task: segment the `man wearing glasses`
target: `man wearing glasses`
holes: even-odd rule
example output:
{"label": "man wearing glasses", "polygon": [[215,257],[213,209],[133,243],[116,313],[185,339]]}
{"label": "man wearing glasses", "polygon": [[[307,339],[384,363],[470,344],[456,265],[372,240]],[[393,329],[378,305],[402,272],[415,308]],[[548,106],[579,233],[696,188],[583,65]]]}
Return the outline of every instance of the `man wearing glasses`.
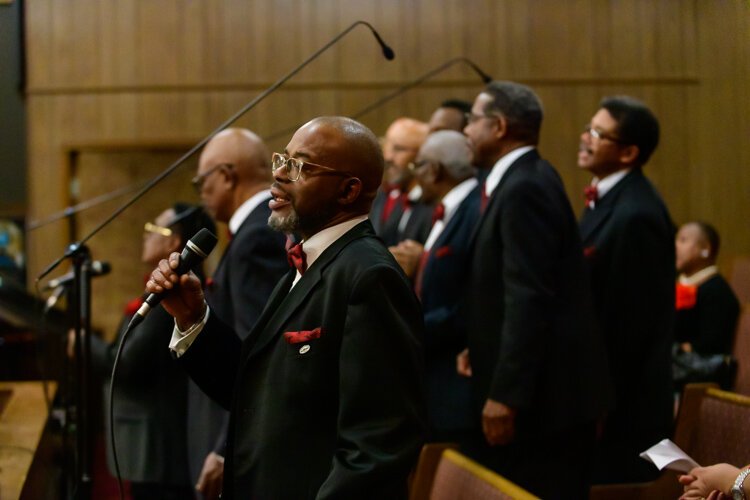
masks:
{"label": "man wearing glasses", "polygon": [[274,154],[270,225],[279,231],[299,233],[303,242],[289,250],[289,260],[294,266],[274,289],[258,322],[243,342],[204,301],[198,281],[191,273],[180,278],[173,271],[180,257],[176,253],[154,270],[146,288],[152,292],[169,290],[161,304],[175,317],[176,327],[170,346],[196,382],[231,412],[223,498],[313,499],[334,498],[393,499],[406,498],[406,479],[423,442],[425,431],[422,347],[423,325],[419,305],[403,272],[373,230],[367,214],[382,178],[383,160],[377,139],[368,128],[348,118],[326,117],[310,121],[296,132],[283,154]]}
{"label": "man wearing glasses", "polygon": [[[269,184],[271,179],[268,150],[260,138],[248,129],[232,128],[221,132],[211,139],[201,153],[197,174],[192,181],[205,207],[214,219],[228,225],[230,240],[212,278],[206,284],[206,299],[215,313],[241,336],[246,336],[257,320],[275,284],[288,269],[284,234],[269,229],[267,222],[270,212],[268,202],[271,198]],[[191,381],[189,396],[189,443],[191,475],[197,488],[205,499],[217,498],[220,491],[228,413],[205,395]]]}
{"label": "man wearing glasses", "polygon": [[611,398],[601,341],[593,326],[589,290],[576,220],[557,171],[536,151],[543,114],[540,100],[530,88],[513,82],[491,82],[475,100],[465,133],[473,150],[475,166],[490,170],[484,185],[484,209],[474,232],[465,297],[468,351],[459,356],[460,373],[471,377],[476,395],[475,419],[482,430],[467,448],[468,454],[543,498],[587,498],[591,457],[594,448],[595,419],[607,408]]}
{"label": "man wearing glasses", "polygon": [[581,136],[577,165],[595,176],[587,191],[587,203],[580,222],[585,254],[590,270],[595,311],[608,353],[615,389],[616,408],[606,418],[594,475],[594,482],[639,482],[655,478],[657,470],[639,457],[639,453],[670,435],[673,408],[671,379],[671,350],[673,332],[675,259],[674,242],[674,227],[666,207],[655,188],[643,174],[642,169],[657,146],[659,135],[658,120],[643,103],[629,96],[606,97]]}

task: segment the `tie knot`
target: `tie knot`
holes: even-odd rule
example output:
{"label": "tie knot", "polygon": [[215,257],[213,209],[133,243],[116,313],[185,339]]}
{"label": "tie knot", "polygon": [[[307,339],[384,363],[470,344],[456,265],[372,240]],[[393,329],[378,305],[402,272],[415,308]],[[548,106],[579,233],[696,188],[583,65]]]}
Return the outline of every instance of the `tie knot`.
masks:
{"label": "tie knot", "polygon": [[594,202],[594,203],[598,201],[598,188],[594,185],[590,185],[584,188],[584,196],[587,204]]}
{"label": "tie knot", "polygon": [[306,255],[302,248],[302,244],[300,242],[288,249],[287,254],[289,265],[294,267],[298,270],[300,274],[304,274],[307,268]]}
{"label": "tie knot", "polygon": [[443,219],[445,215],[445,206],[441,203],[437,205],[434,208],[432,216],[432,223],[433,225],[438,221]]}

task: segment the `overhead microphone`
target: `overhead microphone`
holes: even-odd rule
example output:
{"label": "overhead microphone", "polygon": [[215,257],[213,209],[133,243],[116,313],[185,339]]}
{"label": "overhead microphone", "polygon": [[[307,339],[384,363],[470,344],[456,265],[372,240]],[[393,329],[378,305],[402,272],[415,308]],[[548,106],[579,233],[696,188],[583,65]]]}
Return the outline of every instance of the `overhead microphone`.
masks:
{"label": "overhead microphone", "polygon": [[[425,73],[414,80],[405,84],[370,104],[352,115],[351,118],[357,119],[379,107],[408,90],[422,83],[458,63],[463,63],[467,65],[479,76],[483,83],[487,84],[494,79],[481,69],[476,63],[465,57],[456,57]],[[271,141],[296,131],[302,124],[297,125],[280,130],[264,137],[264,141]],[[388,57],[386,49],[391,50],[383,44],[384,57]],[[379,39],[379,35],[373,30],[373,34]]]}
{"label": "overhead microphone", "polygon": [[359,20],[355,22],[316,51],[296,67],[278,80],[232,115],[171,165],[144,185],[133,197],[118,208],[103,221],[78,242],[71,244],[63,255],[49,265],[36,277],[38,281],[55,269],[64,259],[70,257],[89,240],[104,228],[113,220],[184,163],[208,143],[213,137],[233,124],[240,118],[295,75],[356,27],[360,25],[365,25],[370,29],[382,49],[383,54],[386,59],[391,60],[395,57],[394,51],[386,44],[369,22]]}
{"label": "overhead microphone", "polygon": [[[212,232],[205,228],[203,228],[187,242],[180,256],[180,260],[178,266],[174,271],[179,275],[183,275],[192,269],[206,258],[211,252],[217,244],[217,238]],[[140,323],[148,314],[148,313],[160,303],[163,297],[163,293],[152,293],[148,295],[144,302],[132,318],[128,328],[131,329]]]}
{"label": "overhead microphone", "polygon": [[462,56],[451,59],[427,72],[420,76],[416,79],[403,85],[352,115],[351,118],[357,119],[377,108],[408,90],[418,85],[440,73],[452,66],[459,63],[463,63],[467,65],[477,73],[483,83],[487,84],[492,81],[492,77],[478,67],[479,66],[468,58]]}
{"label": "overhead microphone", "polygon": [[[43,291],[54,289],[71,284],[74,280],[74,272],[71,271],[55,279],[50,280],[43,288]],[[103,261],[93,261],[87,266],[89,266],[87,270],[90,276],[94,277],[108,274],[111,270],[111,266],[109,262]]]}
{"label": "overhead microphone", "polygon": [[368,23],[361,21],[363,23],[367,25],[370,29],[375,37],[377,41],[381,46],[384,57],[388,60],[393,60],[395,56],[394,52],[383,40],[377,31]]}

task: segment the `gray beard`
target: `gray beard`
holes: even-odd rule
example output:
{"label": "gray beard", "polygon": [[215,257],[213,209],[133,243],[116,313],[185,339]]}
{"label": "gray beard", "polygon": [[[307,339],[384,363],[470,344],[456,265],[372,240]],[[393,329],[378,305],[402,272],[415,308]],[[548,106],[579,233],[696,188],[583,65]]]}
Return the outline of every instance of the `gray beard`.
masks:
{"label": "gray beard", "polygon": [[290,214],[284,217],[273,213],[269,216],[268,223],[269,226],[276,231],[290,233],[296,231],[299,225],[299,217],[294,210]]}

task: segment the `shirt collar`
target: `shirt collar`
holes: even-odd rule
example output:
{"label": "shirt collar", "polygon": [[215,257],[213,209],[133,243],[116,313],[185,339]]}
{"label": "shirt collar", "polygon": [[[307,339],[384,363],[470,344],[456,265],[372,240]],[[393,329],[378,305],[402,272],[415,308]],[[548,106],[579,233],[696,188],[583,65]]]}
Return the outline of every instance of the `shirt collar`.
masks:
{"label": "shirt collar", "polygon": [[711,265],[689,276],[681,274],[678,279],[680,284],[685,285],[691,286],[695,286],[700,284],[705,281],[709,278],[718,273],[718,269],[716,265]]}
{"label": "shirt collar", "polygon": [[407,195],[409,201],[413,202],[417,202],[421,199],[422,195],[422,190],[421,186],[417,184],[411,189]]}
{"label": "shirt collar", "polygon": [[477,178],[471,177],[454,186],[443,198],[440,202],[444,205],[445,211],[443,220],[447,225],[447,223],[455,212],[458,207],[475,187],[478,185]]}
{"label": "shirt collar", "polygon": [[262,202],[271,198],[271,194],[270,190],[264,190],[257,193],[245,201],[234,213],[229,220],[228,225],[230,231],[234,236],[242,224],[253,210],[259,206]]}
{"label": "shirt collar", "polygon": [[498,160],[493,167],[485,182],[485,192],[488,197],[490,197],[502,179],[504,175],[513,163],[524,154],[536,148],[530,145],[515,149],[505,155]]}
{"label": "shirt collar", "polygon": [[591,185],[596,186],[597,190],[597,196],[600,200],[618,183],[629,173],[633,170],[628,168],[620,170],[609,175],[602,179],[596,177],[592,179]]}
{"label": "shirt collar", "polygon": [[302,240],[302,248],[306,256],[307,268],[311,267],[315,260],[332,244],[356,225],[368,219],[368,215],[362,215],[354,218],[324,229],[315,234],[307,240]]}

